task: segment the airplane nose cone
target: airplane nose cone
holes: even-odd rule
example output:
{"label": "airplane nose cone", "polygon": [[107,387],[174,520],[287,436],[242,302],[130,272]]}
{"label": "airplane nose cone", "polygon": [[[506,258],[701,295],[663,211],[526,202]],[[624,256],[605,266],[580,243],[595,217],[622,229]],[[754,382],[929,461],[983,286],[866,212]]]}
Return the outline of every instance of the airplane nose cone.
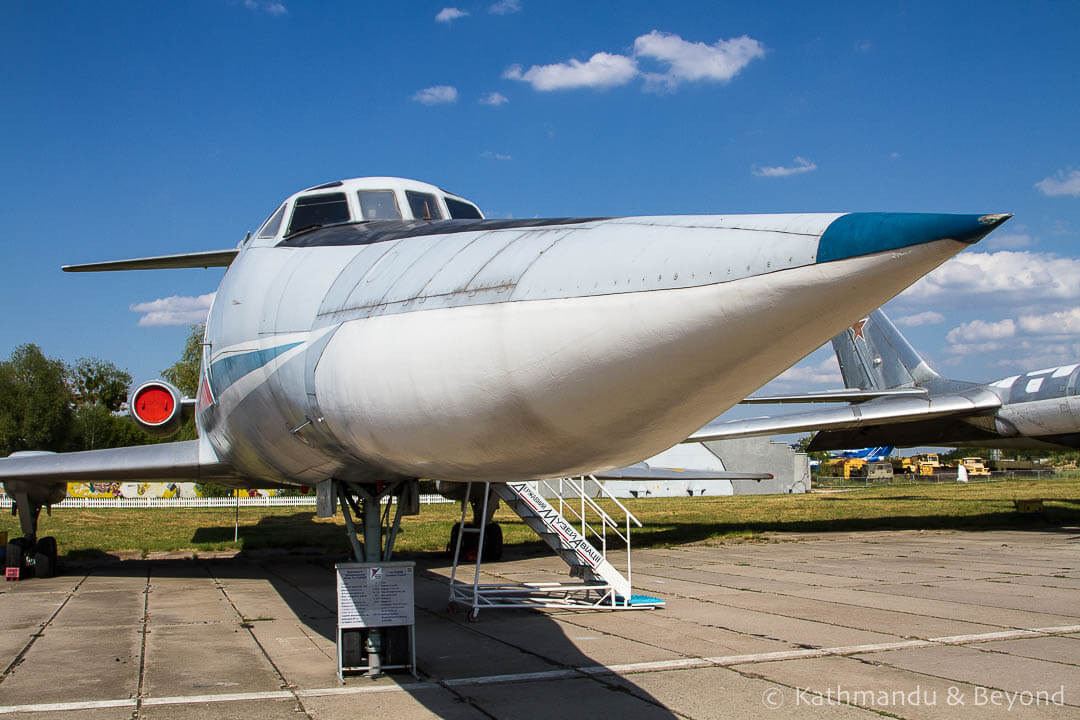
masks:
{"label": "airplane nose cone", "polygon": [[952,240],[973,245],[1010,218],[1012,214],[989,214],[983,215],[965,214],[887,213],[851,213],[839,217],[830,224],[820,239],[817,260],[821,263],[941,240]]}

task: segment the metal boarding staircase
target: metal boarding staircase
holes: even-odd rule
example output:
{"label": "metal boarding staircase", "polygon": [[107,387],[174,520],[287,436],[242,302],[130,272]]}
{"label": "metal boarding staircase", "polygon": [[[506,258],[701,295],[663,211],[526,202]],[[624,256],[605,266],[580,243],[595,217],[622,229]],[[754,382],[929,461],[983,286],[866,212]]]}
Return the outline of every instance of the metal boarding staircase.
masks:
{"label": "metal boarding staircase", "polygon": [[[469,608],[474,619],[482,608],[532,607],[614,609],[644,609],[660,607],[665,601],[631,593],[630,526],[641,527],[641,522],[592,475],[572,478],[508,483],[484,483],[482,519],[488,517],[488,502],[492,493],[501,499],[568,564],[571,577],[580,578],[580,583],[560,583],[480,584],[480,574],[483,557],[485,525],[466,527],[467,500],[462,500],[462,518],[455,546],[450,582],[450,604]],[[465,533],[478,533],[474,575],[472,583],[458,581],[456,577],[461,558],[462,538]],[[625,575],[608,560],[608,535],[626,545]],[[586,486],[598,488],[598,495],[611,501],[624,518],[619,522],[586,492]],[[557,500],[557,508],[542,496],[541,489]],[[470,498],[471,482],[465,496]]]}

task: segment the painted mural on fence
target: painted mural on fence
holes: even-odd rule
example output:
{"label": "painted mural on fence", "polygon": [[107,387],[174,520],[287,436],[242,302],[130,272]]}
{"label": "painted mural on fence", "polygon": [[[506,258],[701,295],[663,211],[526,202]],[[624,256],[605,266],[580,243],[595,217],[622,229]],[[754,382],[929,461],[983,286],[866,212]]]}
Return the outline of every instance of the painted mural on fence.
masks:
{"label": "painted mural on fence", "polygon": [[[199,491],[196,483],[185,482],[181,483],[140,483],[99,482],[95,483],[68,483],[67,493],[69,497],[84,498],[171,498],[178,497],[191,498],[204,496]],[[263,490],[247,489],[241,491],[241,496],[256,497],[267,497],[276,495],[275,490]]]}

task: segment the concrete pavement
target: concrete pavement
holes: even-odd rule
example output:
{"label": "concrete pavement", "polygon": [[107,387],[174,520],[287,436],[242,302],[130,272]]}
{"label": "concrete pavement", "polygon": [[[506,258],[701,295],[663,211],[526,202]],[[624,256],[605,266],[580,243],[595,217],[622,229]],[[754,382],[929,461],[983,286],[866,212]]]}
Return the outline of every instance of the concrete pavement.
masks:
{"label": "concrete pavement", "polygon": [[[1080,530],[948,532],[881,532],[778,536],[771,542],[634,551],[634,588],[668,601],[664,610],[633,612],[488,610],[475,622],[448,610],[445,559],[419,556],[416,586],[419,681],[400,673],[374,681],[354,676],[342,687],[335,676],[333,558],[264,554],[203,558],[163,556],[77,568],[53,579],[5,583],[0,589],[0,715],[18,718],[328,718],[393,716],[394,720],[431,717],[464,718],[595,717],[602,712],[629,718],[813,717],[832,718],[1079,717],[1080,704]],[[485,581],[560,580],[566,573],[558,558],[507,554],[506,561],[485,566]]]}

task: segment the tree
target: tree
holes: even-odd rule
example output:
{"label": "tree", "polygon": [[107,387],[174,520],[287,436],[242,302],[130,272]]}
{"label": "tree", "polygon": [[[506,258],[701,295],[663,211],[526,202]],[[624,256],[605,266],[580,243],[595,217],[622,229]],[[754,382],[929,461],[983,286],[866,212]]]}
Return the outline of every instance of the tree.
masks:
{"label": "tree", "polygon": [[77,405],[74,410],[74,425],[70,450],[88,450],[149,444],[161,441],[143,432],[127,415],[119,415],[109,411],[102,403],[87,403]]}
{"label": "tree", "polygon": [[[205,325],[192,325],[180,360],[162,372],[163,377],[177,387],[185,397],[194,397],[198,391],[201,369],[203,340]],[[184,425],[173,439],[178,440],[191,440],[197,438],[197,432],[193,416]]]}
{"label": "tree", "polygon": [[822,461],[829,459],[828,452],[822,451],[815,451],[811,452],[807,450],[814,437],[814,433],[800,438],[790,446],[796,452],[803,453],[807,453],[810,458],[815,460]]}
{"label": "tree", "polygon": [[67,448],[73,429],[73,393],[68,383],[69,369],[62,361],[45,357],[40,348],[33,344],[24,344],[15,349],[8,360],[0,362],[0,457],[21,450],[44,450],[61,451]]}
{"label": "tree", "polygon": [[180,360],[162,372],[163,377],[178,388],[187,397],[194,397],[198,390],[202,355],[203,340],[205,325],[192,325]]}
{"label": "tree", "polygon": [[73,369],[72,378],[77,403],[81,405],[99,404],[110,411],[118,411],[127,398],[127,392],[132,380],[131,375],[110,362],[95,358],[83,358],[78,361]]}

